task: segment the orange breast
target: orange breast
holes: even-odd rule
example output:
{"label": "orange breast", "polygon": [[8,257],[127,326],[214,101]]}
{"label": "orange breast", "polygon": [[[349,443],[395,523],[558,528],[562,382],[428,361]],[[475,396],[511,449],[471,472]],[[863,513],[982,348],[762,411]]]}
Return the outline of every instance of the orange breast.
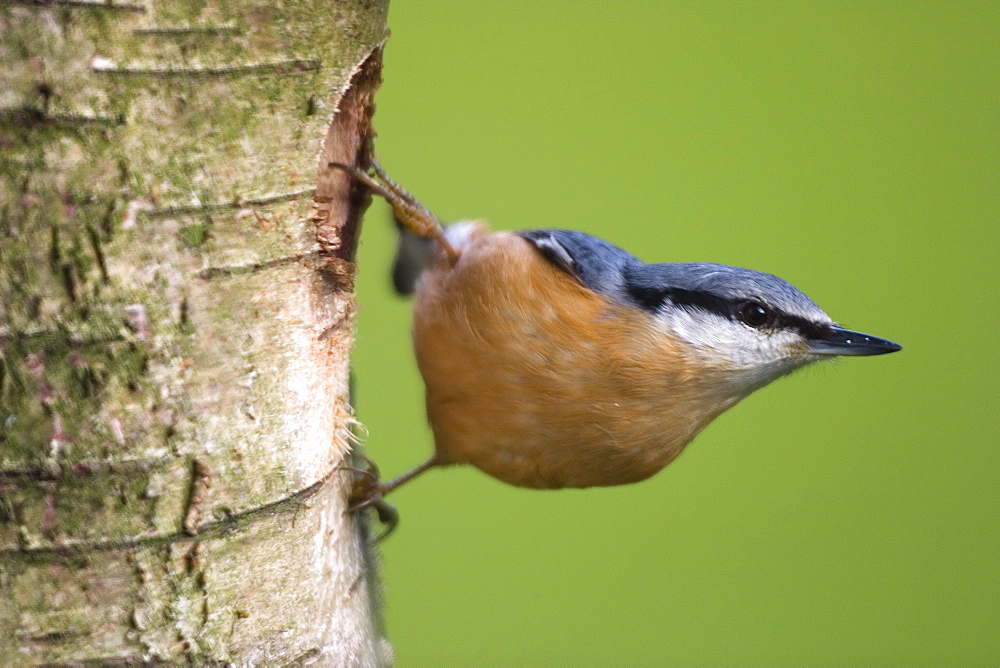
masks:
{"label": "orange breast", "polygon": [[474,236],[463,245],[459,261],[451,268],[442,262],[424,276],[416,294],[414,337],[417,362],[425,381],[428,417],[435,436],[438,459],[443,463],[470,463],[496,478],[518,486],[549,488],[615,485],[643,480],[666,466],[701,429],[733,402],[720,403],[679,348],[646,311],[610,302],[544,260],[527,241],[509,232]]}

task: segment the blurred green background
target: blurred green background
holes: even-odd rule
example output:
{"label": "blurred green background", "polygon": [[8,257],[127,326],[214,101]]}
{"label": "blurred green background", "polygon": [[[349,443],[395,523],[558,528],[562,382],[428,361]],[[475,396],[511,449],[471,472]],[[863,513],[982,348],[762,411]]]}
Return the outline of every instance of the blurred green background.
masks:
{"label": "blurred green background", "polygon": [[[486,217],[495,228],[572,227],[604,237],[650,261],[717,261],[776,273],[804,290],[842,324],[905,344],[902,354],[819,365],[769,386],[718,419],[665,471],[645,483],[620,488],[546,492],[509,488],[468,467],[434,471],[390,497],[403,513],[399,531],[383,545],[388,631],[400,666],[483,665],[702,665],[735,664],[997,665],[1000,660],[1000,412],[997,345],[1000,272],[1000,2],[420,2],[393,0],[383,88],[377,98],[378,151],[387,170],[445,220]],[[355,358],[359,416],[369,429],[368,450],[388,478],[424,460],[433,449],[409,341],[410,304],[391,295],[387,277],[393,242],[384,205],[370,210],[362,240],[359,331]]]}

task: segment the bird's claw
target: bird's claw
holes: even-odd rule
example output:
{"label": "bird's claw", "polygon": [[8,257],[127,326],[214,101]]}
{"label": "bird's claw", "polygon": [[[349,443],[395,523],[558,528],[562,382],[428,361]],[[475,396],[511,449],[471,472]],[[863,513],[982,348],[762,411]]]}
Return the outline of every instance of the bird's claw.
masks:
{"label": "bird's claw", "polygon": [[387,491],[380,478],[380,470],[373,460],[363,454],[355,453],[354,458],[361,461],[364,467],[350,466],[343,466],[339,469],[348,471],[353,474],[351,493],[346,512],[351,513],[370,507],[374,509],[379,521],[386,528],[375,538],[376,542],[380,542],[390,535],[399,523],[399,514],[396,508],[384,500],[383,495]]}

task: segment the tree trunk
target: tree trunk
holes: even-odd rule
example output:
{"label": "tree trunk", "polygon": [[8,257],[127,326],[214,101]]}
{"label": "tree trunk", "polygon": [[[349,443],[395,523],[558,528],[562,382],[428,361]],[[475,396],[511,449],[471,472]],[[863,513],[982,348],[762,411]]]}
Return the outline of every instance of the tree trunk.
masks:
{"label": "tree trunk", "polygon": [[352,417],[347,399],[348,357],[353,328],[353,264],[359,221],[369,197],[327,163],[365,161],[386,28],[386,0],[298,0],[294,2],[127,0],[22,0],[0,4],[0,587],[0,664],[124,661],[257,662],[374,665],[388,661],[370,581],[363,529],[344,513],[349,477],[337,468],[350,453]]}

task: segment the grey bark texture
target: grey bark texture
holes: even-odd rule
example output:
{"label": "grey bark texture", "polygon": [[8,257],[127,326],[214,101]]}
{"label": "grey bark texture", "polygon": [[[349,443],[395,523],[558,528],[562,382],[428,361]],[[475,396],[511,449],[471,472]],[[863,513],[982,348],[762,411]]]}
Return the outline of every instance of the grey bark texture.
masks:
{"label": "grey bark texture", "polygon": [[353,262],[361,214],[370,198],[328,162],[364,163],[371,137],[372,96],[379,83],[388,0],[299,0],[295,2],[128,0],[21,0],[0,6],[0,664],[152,661],[380,665],[391,658],[381,634],[363,527],[343,511],[351,479],[339,467],[350,455],[353,420],[347,396],[349,352],[353,334]]}

